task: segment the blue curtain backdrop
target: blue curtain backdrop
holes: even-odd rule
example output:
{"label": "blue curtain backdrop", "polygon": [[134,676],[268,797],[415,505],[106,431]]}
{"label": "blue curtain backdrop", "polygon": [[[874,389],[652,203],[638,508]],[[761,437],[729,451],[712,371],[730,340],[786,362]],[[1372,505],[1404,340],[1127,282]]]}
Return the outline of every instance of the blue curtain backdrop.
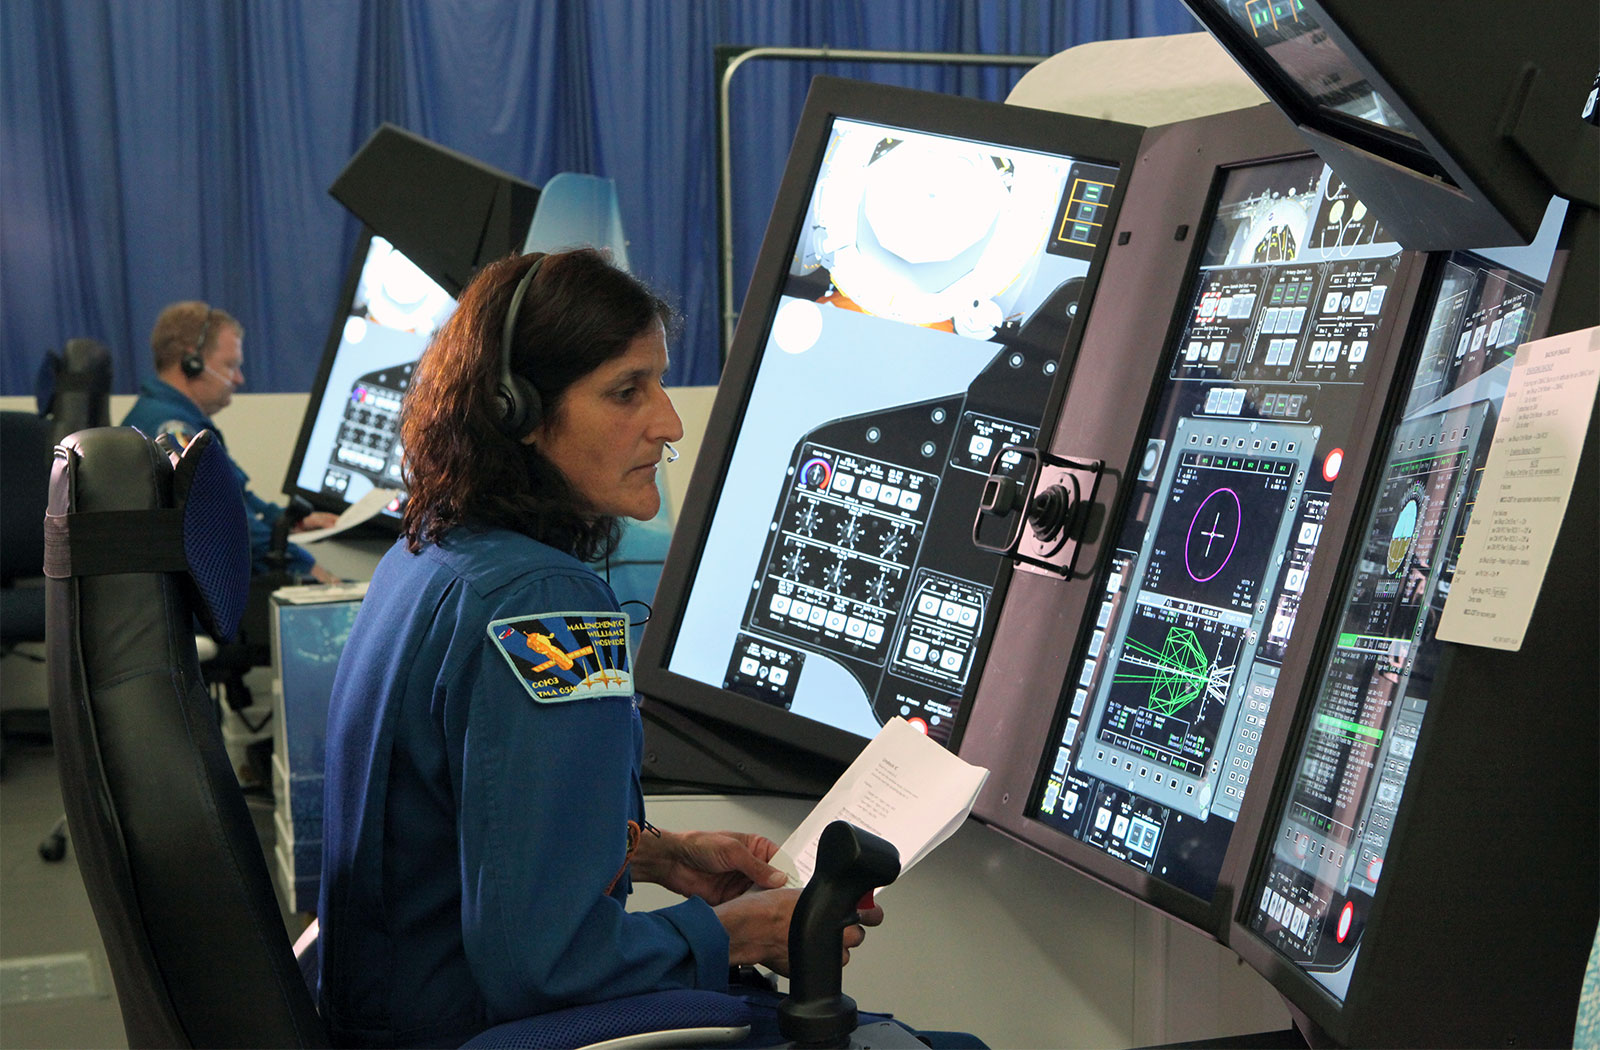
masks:
{"label": "blue curtain backdrop", "polygon": [[[98,337],[113,349],[117,392],[131,392],[149,369],[148,331],[163,304],[200,297],[233,312],[247,328],[247,391],[292,393],[310,388],[358,227],[325,190],[377,123],[387,120],[540,185],[561,170],[598,174],[616,180],[634,269],[676,299],[686,318],[668,382],[714,384],[720,372],[715,187],[715,46],[722,44],[1045,55],[1092,40],[1194,31],[1196,25],[1178,0],[280,0],[264,3],[151,0],[2,0],[0,21],[0,394],[28,394],[42,353],[74,336]],[[735,76],[732,109],[737,295],[749,277],[809,79],[820,72],[1002,101],[1021,70],[766,61],[749,64]]]}

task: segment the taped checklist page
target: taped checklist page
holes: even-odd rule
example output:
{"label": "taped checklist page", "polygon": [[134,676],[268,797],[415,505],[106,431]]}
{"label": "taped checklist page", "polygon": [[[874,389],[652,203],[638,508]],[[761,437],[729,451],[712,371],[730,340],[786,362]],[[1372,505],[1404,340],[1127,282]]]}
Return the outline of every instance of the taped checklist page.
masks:
{"label": "taped checklist page", "polygon": [[[1511,651],[1520,649],[1548,567],[1549,559],[1565,514],[1600,381],[1600,327],[1529,342],[1518,349],[1448,599],[1436,635],[1443,640]],[[1568,523],[1593,532],[1593,521]]]}
{"label": "taped checklist page", "polygon": [[989,771],[966,762],[922,734],[905,719],[897,717],[888,722],[783,845],[771,862],[789,873],[791,886],[803,886],[814,871],[817,843],[827,825],[837,819],[845,820],[894,844],[900,853],[902,874],[951,835],[968,816]]}

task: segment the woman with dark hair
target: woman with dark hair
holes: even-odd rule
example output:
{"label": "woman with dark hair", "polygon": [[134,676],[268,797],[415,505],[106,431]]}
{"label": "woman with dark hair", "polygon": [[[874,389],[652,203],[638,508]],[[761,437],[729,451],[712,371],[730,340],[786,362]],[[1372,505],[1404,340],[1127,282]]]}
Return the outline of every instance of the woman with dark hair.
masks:
{"label": "woman with dark hair", "polygon": [[[401,422],[409,492],[402,535],[374,574],[337,672],[328,724],[320,944],[322,1014],[341,1045],[456,1045],[490,1026],[568,1005],[669,988],[725,988],[730,964],[786,965],[788,925],[797,894],[768,863],[777,847],[758,835],[660,832],[645,823],[639,777],[642,735],[628,659],[626,619],[609,587],[584,564],[611,553],[623,518],[650,519],[660,507],[654,472],[667,442],[682,438],[682,426],[662,386],[670,308],[647,288],[594,251],[504,259],[478,274],[420,362],[407,394]],[[656,912],[626,911],[630,880],[654,881],[688,898]],[[845,944],[859,944],[864,931],[852,926]]]}

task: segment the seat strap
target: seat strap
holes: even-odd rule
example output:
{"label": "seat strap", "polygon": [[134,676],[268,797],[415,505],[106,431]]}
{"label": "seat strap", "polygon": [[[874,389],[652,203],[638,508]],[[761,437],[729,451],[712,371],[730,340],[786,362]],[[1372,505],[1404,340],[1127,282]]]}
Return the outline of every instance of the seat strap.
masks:
{"label": "seat strap", "polygon": [[183,541],[183,509],[161,508],[157,509],[77,512],[64,515],[47,515],[44,522],[44,575],[53,579],[141,572],[188,572],[188,564]]}

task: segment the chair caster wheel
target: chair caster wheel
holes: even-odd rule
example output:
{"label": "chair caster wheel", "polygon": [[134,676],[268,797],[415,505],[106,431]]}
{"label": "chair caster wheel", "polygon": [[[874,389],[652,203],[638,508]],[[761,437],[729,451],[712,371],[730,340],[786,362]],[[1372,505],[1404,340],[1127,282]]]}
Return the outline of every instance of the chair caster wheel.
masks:
{"label": "chair caster wheel", "polygon": [[60,862],[65,856],[67,844],[67,837],[64,827],[58,827],[39,843],[38,848],[39,856],[45,861],[51,863]]}

